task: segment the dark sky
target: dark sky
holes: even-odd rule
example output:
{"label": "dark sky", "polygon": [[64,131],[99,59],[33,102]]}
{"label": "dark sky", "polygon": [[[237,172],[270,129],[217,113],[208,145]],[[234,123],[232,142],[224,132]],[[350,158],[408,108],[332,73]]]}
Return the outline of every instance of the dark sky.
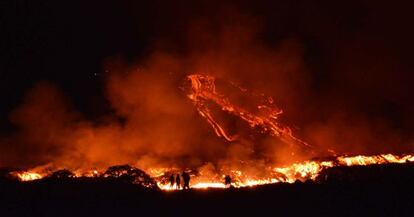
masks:
{"label": "dark sky", "polygon": [[37,1],[7,0],[0,3],[1,50],[0,71],[0,130],[5,132],[11,129],[7,116],[21,101],[25,92],[38,81],[45,80],[57,84],[72,101],[75,107],[92,120],[110,111],[103,93],[102,76],[103,64],[107,58],[119,55],[130,61],[147,55],[153,47],[155,42],[161,39],[168,41],[169,48],[178,52],[184,52],[186,26],[195,19],[212,17],[217,21],[231,19],[232,13],[225,13],[233,9],[258,18],[263,26],[261,37],[269,47],[275,46],[282,40],[292,38],[301,42],[304,48],[304,57],[312,76],[312,85],[316,92],[336,91],[334,97],[340,102],[353,105],[360,104],[361,111],[367,115],[384,116],[397,128],[410,132],[414,127],[410,127],[412,118],[414,94],[412,84],[414,80],[412,53],[414,49],[414,42],[412,6],[406,3],[355,0],[343,1],[320,0],[314,1],[246,1],[234,2],[214,1],[165,1],[156,0],[146,1],[115,0],[111,1],[55,1],[47,0]]}

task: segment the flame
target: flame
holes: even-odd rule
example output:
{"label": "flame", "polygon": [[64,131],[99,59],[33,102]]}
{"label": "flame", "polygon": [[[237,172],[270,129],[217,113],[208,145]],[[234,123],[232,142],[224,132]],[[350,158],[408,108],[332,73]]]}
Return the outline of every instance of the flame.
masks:
{"label": "flame", "polygon": [[211,183],[207,182],[200,182],[202,183],[197,183],[194,185],[192,185],[192,188],[202,189],[213,188],[224,188],[226,187],[224,183],[220,182],[209,182]]}
{"label": "flame", "polygon": [[31,181],[40,179],[44,177],[44,176],[38,173],[34,172],[13,172],[12,175],[14,175],[16,177],[21,181]]}
{"label": "flame", "polygon": [[365,156],[361,155],[349,157],[338,157],[337,159],[341,165],[351,166],[354,165],[366,165],[374,164],[395,163],[402,163],[414,161],[414,156],[412,155],[407,155],[400,157],[395,155],[389,154],[381,154],[383,155],[369,156]]}
{"label": "flame", "polygon": [[[363,156],[365,155],[349,156],[341,156],[329,161],[308,161],[296,163],[281,167],[270,167],[265,171],[267,172],[266,177],[259,178],[254,176],[248,175],[243,171],[239,170],[231,170],[232,178],[233,179],[232,186],[238,188],[277,183],[293,183],[297,181],[315,180],[324,169],[339,166],[363,166],[377,164],[397,163],[399,164],[411,162],[414,162],[414,155],[409,154],[400,156],[391,154],[380,154],[382,155]],[[193,176],[191,180],[191,188],[197,189],[220,188],[225,188],[229,187],[224,184],[224,174],[206,175],[201,174],[198,176]],[[17,178],[23,182],[37,180],[46,177],[51,174],[51,169],[46,172],[34,172],[39,170],[37,167],[32,170],[19,172],[13,172],[10,174]],[[75,174],[74,178],[85,177],[97,177],[102,176],[103,173],[95,169],[91,170],[79,170],[73,173]],[[171,168],[152,168],[147,171],[155,180],[159,180],[162,176],[171,172]],[[170,184],[162,181],[157,181],[158,187],[163,190],[169,191],[177,189],[175,184],[171,186]],[[177,169],[172,170],[177,171]]]}
{"label": "flame", "polygon": [[[367,156],[362,155],[346,157],[348,156],[341,156],[329,161],[307,161],[299,163],[295,163],[284,167],[274,167],[268,170],[268,177],[266,178],[245,177],[243,171],[233,171],[233,179],[236,181],[231,185],[237,188],[244,187],[248,187],[260,185],[279,183],[293,183],[297,181],[315,180],[324,169],[339,166],[363,166],[376,164],[397,163],[403,163],[414,162],[414,155],[405,155],[401,156],[390,154],[383,154],[379,155]],[[211,182],[198,182],[196,177],[196,179],[190,187],[197,189],[216,188],[226,188],[226,187],[223,181],[218,181],[216,177],[211,177]],[[158,183],[159,187],[164,190],[176,190],[175,186],[171,186],[168,184]]]}

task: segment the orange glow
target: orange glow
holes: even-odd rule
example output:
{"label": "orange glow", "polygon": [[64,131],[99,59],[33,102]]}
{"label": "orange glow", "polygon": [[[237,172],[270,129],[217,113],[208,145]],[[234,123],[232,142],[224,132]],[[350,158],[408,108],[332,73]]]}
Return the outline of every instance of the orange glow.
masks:
{"label": "orange glow", "polygon": [[[348,157],[342,156],[330,161],[307,161],[300,163],[295,163],[291,165],[283,167],[274,167],[270,172],[269,170],[268,178],[258,179],[251,177],[244,177],[242,171],[234,171],[234,178],[235,182],[231,184],[236,188],[243,187],[247,187],[260,185],[277,183],[281,182],[286,183],[293,183],[297,181],[315,180],[317,178],[321,171],[327,168],[338,166],[360,166],[376,164],[397,163],[401,163],[414,162],[414,155],[405,155],[401,156],[389,154],[383,154],[381,155],[365,156],[361,155]],[[224,182],[217,181],[216,178],[211,177],[211,182],[197,182],[197,176],[190,187],[198,189],[213,188],[225,188]],[[159,187],[164,190],[175,190],[175,188],[165,184],[158,183]]]}
{"label": "orange glow", "polygon": [[[414,162],[414,155],[405,155],[401,156],[390,154],[383,154],[379,155],[367,156],[362,155],[354,156],[341,156],[329,161],[307,161],[299,163],[295,163],[287,166],[268,168],[267,173],[264,177],[259,178],[252,175],[246,175],[244,171],[236,170],[229,171],[231,172],[233,181],[231,186],[238,188],[277,183],[293,183],[297,181],[315,180],[317,178],[321,171],[327,168],[338,166],[362,166],[376,164],[401,163]],[[191,188],[197,189],[218,188],[226,188],[223,178],[224,174],[205,175],[200,174],[197,176],[192,176],[191,183],[190,182]],[[51,174],[51,172],[42,174],[36,171],[36,168],[31,171],[13,172],[10,174],[17,178],[23,182],[41,179]],[[171,169],[159,168],[153,168],[147,171],[155,180],[158,180],[167,173],[171,171]],[[97,169],[81,172],[75,172],[75,178],[82,177],[94,177],[103,176]],[[176,190],[176,186],[161,181],[157,181],[158,187],[163,190],[169,191]]]}

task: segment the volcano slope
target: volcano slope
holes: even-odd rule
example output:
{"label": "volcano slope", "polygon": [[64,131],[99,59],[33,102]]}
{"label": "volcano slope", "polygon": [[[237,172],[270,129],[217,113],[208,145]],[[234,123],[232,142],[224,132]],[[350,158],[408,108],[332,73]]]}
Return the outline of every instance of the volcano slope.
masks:
{"label": "volcano slope", "polygon": [[243,216],[247,215],[254,216],[390,216],[413,216],[414,194],[414,164],[394,164],[346,167],[337,167],[324,170],[316,182],[297,182],[293,184],[276,184],[236,189],[210,189],[167,192],[155,189],[150,189],[112,179],[89,178],[73,179],[46,179],[23,183],[11,180],[3,179],[0,185],[0,216],[188,216]]}

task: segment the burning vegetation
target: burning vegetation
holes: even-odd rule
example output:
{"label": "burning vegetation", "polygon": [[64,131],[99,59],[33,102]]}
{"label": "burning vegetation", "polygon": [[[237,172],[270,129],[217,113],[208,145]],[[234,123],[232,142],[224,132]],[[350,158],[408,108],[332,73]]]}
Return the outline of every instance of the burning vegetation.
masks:
{"label": "burning vegetation", "polygon": [[[297,181],[315,181],[323,170],[334,167],[343,166],[363,166],[381,164],[395,163],[399,164],[404,163],[414,162],[414,155],[404,155],[400,156],[389,154],[382,155],[366,156],[361,155],[357,156],[340,156],[332,160],[318,161],[309,161],[298,163],[283,167],[271,167],[267,168],[263,177],[246,175],[243,171],[236,170],[226,171],[233,179],[233,183],[230,184],[234,187],[250,187],[260,185],[278,183],[293,183]],[[9,173],[21,181],[32,181],[44,178],[52,178],[56,179],[67,178],[98,177],[131,183],[150,188],[159,188],[163,190],[174,190],[178,189],[175,185],[171,185],[168,181],[168,177],[175,172],[180,172],[176,169],[166,168],[159,168],[148,171],[153,177],[148,176],[145,172],[127,165],[109,167],[105,172],[101,173],[96,170],[81,172],[80,171],[73,173],[67,170],[62,170],[54,171],[49,168],[37,168],[27,171],[17,171]],[[190,171],[192,178],[191,188],[226,188],[225,175],[219,171],[215,174],[205,174],[201,171]]]}

